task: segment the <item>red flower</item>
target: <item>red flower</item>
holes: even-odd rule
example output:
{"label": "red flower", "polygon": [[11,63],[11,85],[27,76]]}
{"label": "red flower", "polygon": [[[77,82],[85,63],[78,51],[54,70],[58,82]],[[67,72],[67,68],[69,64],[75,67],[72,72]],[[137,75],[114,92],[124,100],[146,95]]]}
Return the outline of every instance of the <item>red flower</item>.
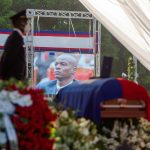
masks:
{"label": "red flower", "polygon": [[30,89],[24,88],[26,89],[20,89],[15,86],[16,85],[10,85],[12,86],[7,86],[6,89],[11,91],[16,90],[18,90],[22,95],[29,94],[31,95],[31,97],[33,104],[29,107],[24,107],[16,106],[16,111],[14,115],[12,115],[12,121],[16,130],[17,135],[18,137],[19,145],[19,149],[24,150],[33,150],[31,149],[38,150],[51,150],[53,149],[54,139],[49,139],[51,131],[50,130],[50,126],[52,127],[55,120],[56,120],[57,116],[57,115],[52,113],[52,112],[48,106],[47,102],[44,98],[44,94],[42,90],[36,89]]}

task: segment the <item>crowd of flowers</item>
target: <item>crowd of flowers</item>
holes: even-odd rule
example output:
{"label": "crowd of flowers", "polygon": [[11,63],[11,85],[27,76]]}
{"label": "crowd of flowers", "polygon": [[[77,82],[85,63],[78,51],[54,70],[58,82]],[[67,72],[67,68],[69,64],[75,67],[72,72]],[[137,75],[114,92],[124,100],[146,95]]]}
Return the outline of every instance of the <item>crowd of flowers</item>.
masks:
{"label": "crowd of flowers", "polygon": [[14,128],[16,132],[18,140],[18,145],[19,149],[24,150],[83,150],[116,150],[117,147],[123,144],[130,145],[133,149],[140,150],[146,150],[150,149],[150,122],[143,118],[139,120],[135,123],[131,120],[123,122],[121,121],[114,121],[111,128],[107,127],[104,123],[100,125],[96,125],[91,121],[84,118],[75,118],[75,112],[69,109],[62,111],[58,110],[55,106],[47,102],[45,98],[42,90],[28,88],[28,86],[20,82],[16,82],[12,81],[5,81],[7,82],[0,81],[0,105],[0,124],[0,149],[4,148],[9,150],[9,142],[6,131],[5,126],[2,121],[4,116],[3,112],[7,112],[12,122]]}
{"label": "crowd of flowers", "polygon": [[75,118],[75,112],[71,110],[65,110],[60,113],[59,119],[57,119],[55,126],[56,129],[55,134],[56,139],[55,144],[55,150],[103,150],[104,148],[102,136],[99,134],[96,126],[93,122],[84,118]]}
{"label": "crowd of flowers", "polygon": [[66,110],[68,111],[61,111],[60,116],[57,120],[55,124],[55,130],[56,128],[55,135],[55,150],[63,150],[61,149],[70,150],[117,150],[117,148],[123,145],[128,145],[131,149],[136,150],[149,150],[150,148],[150,122],[143,118],[139,119],[128,119],[117,121],[119,120],[110,121],[108,120],[107,124],[103,123],[99,125],[96,125],[91,121],[84,118],[75,118],[74,112],[70,110]]}
{"label": "crowd of flowers", "polygon": [[112,130],[109,129],[104,127],[102,130],[103,130],[103,139],[106,146],[107,144],[107,146],[109,150],[113,150],[118,146],[125,143],[131,146],[133,150],[149,150],[150,148],[150,135],[149,137],[150,131],[150,122],[143,118],[139,119],[141,120],[136,120],[136,123],[134,123],[134,121],[130,119],[122,122],[123,121],[118,121],[117,119],[114,123]]}
{"label": "crowd of flowers", "polygon": [[[3,106],[4,110],[9,108],[10,119],[11,117],[12,122],[17,134],[18,141],[18,145],[19,149],[24,150],[28,150],[26,149],[33,150],[50,150],[53,148],[54,140],[53,138],[50,138],[51,132],[51,130],[56,119],[56,114],[52,113],[51,109],[49,109],[47,101],[44,100],[44,96],[43,91],[35,89],[32,89],[25,86],[20,82],[14,84],[13,80],[9,82],[7,81],[5,82],[1,81],[0,84],[0,101],[8,101],[11,103],[8,103]],[[3,136],[7,133],[6,132],[3,127],[3,130],[0,130],[1,136],[1,140],[6,137],[8,136]],[[4,139],[3,139],[4,143],[0,143],[5,147],[9,147],[9,141]],[[14,106],[14,110],[10,114],[11,107],[8,108],[9,104],[12,106]],[[4,117],[2,113],[1,114],[1,118]],[[17,101],[19,102],[14,102]]]}

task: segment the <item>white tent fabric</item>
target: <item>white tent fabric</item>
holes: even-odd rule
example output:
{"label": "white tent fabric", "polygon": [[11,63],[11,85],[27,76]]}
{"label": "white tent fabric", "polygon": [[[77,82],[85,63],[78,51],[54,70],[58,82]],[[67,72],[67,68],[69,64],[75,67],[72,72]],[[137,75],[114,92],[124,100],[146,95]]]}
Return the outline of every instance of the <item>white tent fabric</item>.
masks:
{"label": "white tent fabric", "polygon": [[150,0],[80,0],[80,1],[95,17],[98,20],[119,40],[139,61],[149,70],[150,70]]}

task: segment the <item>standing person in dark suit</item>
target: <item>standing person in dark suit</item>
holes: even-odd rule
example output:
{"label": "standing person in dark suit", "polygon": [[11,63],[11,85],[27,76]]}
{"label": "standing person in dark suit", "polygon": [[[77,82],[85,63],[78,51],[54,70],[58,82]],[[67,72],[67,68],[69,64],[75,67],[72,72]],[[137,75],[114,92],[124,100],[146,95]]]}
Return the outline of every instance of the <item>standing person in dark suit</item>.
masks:
{"label": "standing person in dark suit", "polygon": [[14,78],[18,80],[25,80],[26,76],[26,66],[25,49],[23,36],[25,33],[25,28],[27,24],[26,10],[24,10],[11,17],[10,18],[14,27],[13,31],[9,37],[8,38],[4,46],[4,50],[3,54],[1,58],[0,65],[0,78],[4,80],[8,80],[10,78]]}
{"label": "standing person in dark suit", "polygon": [[61,55],[56,58],[54,70],[56,79],[57,80],[42,81],[35,87],[38,88],[45,90],[45,94],[55,94],[53,95],[57,94],[60,89],[65,88],[65,87],[71,85],[69,84],[74,84],[78,83],[78,81],[74,79],[74,75],[77,67],[77,61],[75,57],[69,54],[63,54]]}

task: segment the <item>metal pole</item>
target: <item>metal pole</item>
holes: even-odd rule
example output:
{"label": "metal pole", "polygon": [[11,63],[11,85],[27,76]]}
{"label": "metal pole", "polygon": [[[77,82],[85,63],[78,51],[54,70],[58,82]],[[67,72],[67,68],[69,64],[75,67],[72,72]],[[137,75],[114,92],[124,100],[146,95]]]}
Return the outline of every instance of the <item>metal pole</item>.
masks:
{"label": "metal pole", "polygon": [[96,42],[97,46],[96,60],[96,65],[97,63],[96,67],[97,73],[96,71],[97,76],[101,77],[100,76],[101,72],[101,25],[97,20],[97,44]]}
{"label": "metal pole", "polygon": [[100,52],[101,38],[101,25],[95,18],[93,21],[93,30],[94,44],[93,43],[94,47],[94,58],[95,62],[94,60],[95,64],[95,75],[96,77],[100,77],[100,69],[101,71],[100,66]]}
{"label": "metal pole", "polygon": [[93,44],[94,58],[94,69],[95,67],[94,72],[94,76],[97,76],[97,68],[96,55],[96,20],[97,19],[93,18]]}
{"label": "metal pole", "polygon": [[[28,32],[26,34],[26,42],[25,40],[26,46],[26,70],[27,68],[26,72],[26,76],[29,81],[31,84],[32,86],[33,84],[33,64],[34,54],[33,43],[33,39],[34,35],[33,37],[34,25],[34,16],[30,16],[28,9],[27,11],[27,15],[29,26],[30,27]],[[31,13],[34,14],[34,12]]]}

